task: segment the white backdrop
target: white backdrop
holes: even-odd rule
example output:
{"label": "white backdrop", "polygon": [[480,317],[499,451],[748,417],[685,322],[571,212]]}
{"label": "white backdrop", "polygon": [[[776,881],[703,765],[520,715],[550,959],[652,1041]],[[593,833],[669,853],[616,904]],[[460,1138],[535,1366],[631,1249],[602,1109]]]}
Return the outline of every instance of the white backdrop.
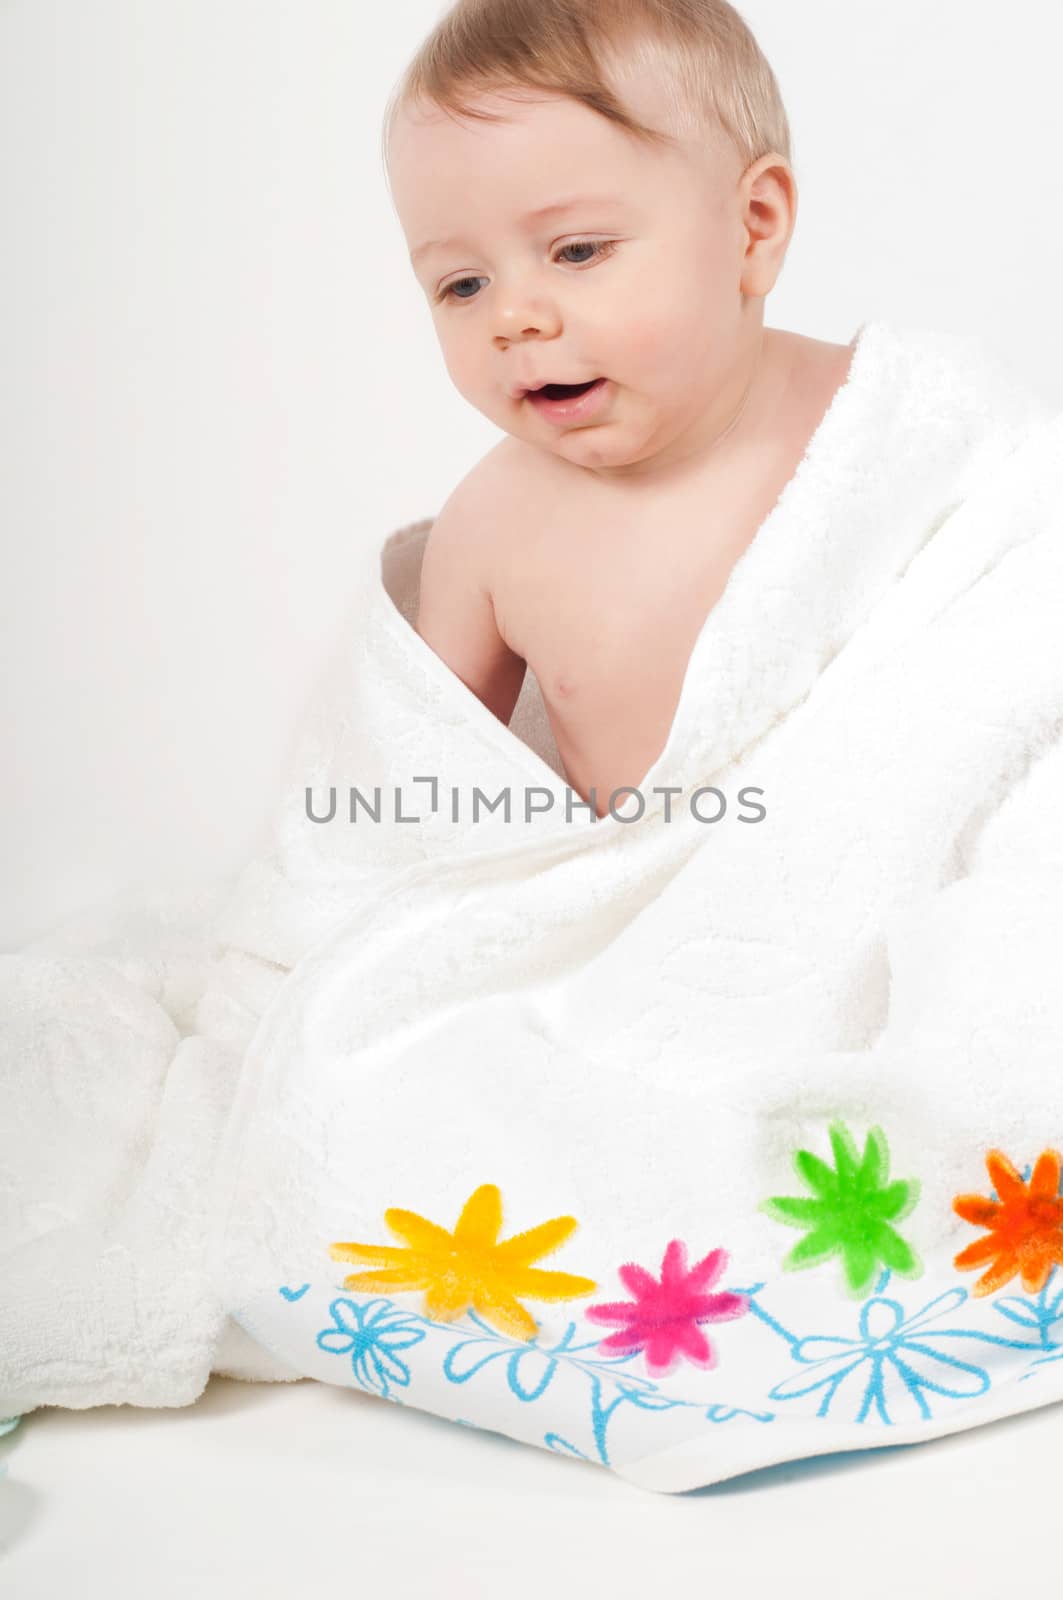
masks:
{"label": "white backdrop", "polygon": [[[76,911],[121,890],[177,884],[237,869],[261,835],[305,696],[351,601],[353,575],[389,530],[437,511],[452,487],[500,435],[451,388],[385,187],[378,146],[385,99],[410,54],[444,7],[435,0],[395,0],[381,8],[340,0],[0,0],[0,499],[6,755],[0,818],[0,945],[10,950]],[[1063,139],[1058,76],[1063,20],[1058,0],[895,0],[882,8],[845,0],[748,0],[740,7],[773,64],[790,113],[800,205],[786,270],[766,309],[766,323],[845,343],[865,319],[882,318],[976,334],[1045,394],[1063,404],[1063,331],[1056,297],[1063,261],[1056,155]]]}

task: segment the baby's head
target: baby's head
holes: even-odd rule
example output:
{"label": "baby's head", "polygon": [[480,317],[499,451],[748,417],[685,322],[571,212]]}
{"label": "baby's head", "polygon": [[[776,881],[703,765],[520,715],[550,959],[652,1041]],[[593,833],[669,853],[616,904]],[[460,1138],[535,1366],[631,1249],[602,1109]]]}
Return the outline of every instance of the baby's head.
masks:
{"label": "baby's head", "polygon": [[[385,167],[414,270],[430,305],[448,372],[462,396],[503,430],[604,476],[638,475],[639,465],[698,455],[733,417],[763,328],[763,303],[781,269],[797,209],[788,123],[774,75],[745,23],[725,0],[458,0],[421,47],[391,96],[384,131]],[[590,411],[562,418],[523,396],[546,383],[577,384],[604,378]]]}

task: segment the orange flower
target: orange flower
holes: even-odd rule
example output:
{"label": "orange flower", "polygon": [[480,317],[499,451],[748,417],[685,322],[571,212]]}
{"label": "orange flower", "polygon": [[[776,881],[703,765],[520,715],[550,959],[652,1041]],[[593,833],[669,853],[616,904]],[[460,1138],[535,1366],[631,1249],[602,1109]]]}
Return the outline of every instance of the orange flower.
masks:
{"label": "orange flower", "polygon": [[1036,1163],[1028,1186],[1002,1151],[993,1148],[986,1156],[986,1167],[1000,1200],[992,1200],[973,1194],[956,1196],[952,1206],[963,1220],[990,1230],[986,1236],[973,1242],[954,1258],[954,1266],[965,1270],[990,1261],[994,1264],[972,1288],[973,1296],[990,1295],[1020,1273],[1024,1291],[1035,1294],[1043,1288],[1056,1264],[1063,1264],[1063,1198],[1059,1193],[1062,1156],[1057,1150],[1045,1149]]}

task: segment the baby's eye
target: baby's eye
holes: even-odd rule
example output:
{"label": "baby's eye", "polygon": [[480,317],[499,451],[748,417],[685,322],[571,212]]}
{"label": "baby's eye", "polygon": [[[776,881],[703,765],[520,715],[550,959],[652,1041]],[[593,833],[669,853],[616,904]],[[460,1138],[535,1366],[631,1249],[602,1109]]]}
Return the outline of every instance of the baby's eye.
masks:
{"label": "baby's eye", "polygon": [[[591,251],[591,255],[586,257],[581,261],[569,262],[568,264],[581,266],[592,260],[611,254],[616,245],[608,241],[575,241],[559,248],[557,254],[560,258],[567,251]],[[475,285],[484,280],[477,277],[466,277],[449,283],[437,296],[437,300],[441,302],[450,299],[461,301],[468,301],[476,297],[474,293],[469,295],[453,293],[466,285]]]}
{"label": "baby's eye", "polygon": [[604,241],[576,241],[576,242],[563,246],[558,253],[562,254],[568,250],[591,250],[593,253],[591,257],[584,259],[593,259],[599,254],[606,253],[609,247]]}
{"label": "baby's eye", "polygon": [[460,289],[463,285],[476,284],[481,280],[475,277],[467,277],[454,281],[443,289],[437,298],[441,301],[453,296],[458,299],[470,299],[474,296],[454,295],[454,291]]}

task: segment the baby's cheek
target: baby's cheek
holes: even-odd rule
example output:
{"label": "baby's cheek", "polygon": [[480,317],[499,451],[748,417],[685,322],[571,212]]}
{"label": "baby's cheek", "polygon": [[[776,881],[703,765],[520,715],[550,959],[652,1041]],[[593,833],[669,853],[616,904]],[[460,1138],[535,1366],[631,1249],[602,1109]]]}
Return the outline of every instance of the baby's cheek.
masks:
{"label": "baby's cheek", "polygon": [[588,335],[586,342],[588,351],[593,348],[603,374],[620,383],[632,383],[646,379],[672,355],[672,342],[667,324],[657,308],[647,305],[629,305],[612,312],[596,336]]}
{"label": "baby's cheek", "polygon": [[659,383],[683,368],[689,360],[691,331],[688,322],[681,322],[668,314],[667,309],[647,308],[630,315],[620,336],[619,345],[625,372],[630,374],[632,381],[638,376],[652,385],[655,378]]}
{"label": "baby's cheek", "polygon": [[457,390],[474,406],[482,406],[486,401],[487,380],[481,363],[477,361],[464,342],[459,340],[442,341],[442,352],[449,377]]}

